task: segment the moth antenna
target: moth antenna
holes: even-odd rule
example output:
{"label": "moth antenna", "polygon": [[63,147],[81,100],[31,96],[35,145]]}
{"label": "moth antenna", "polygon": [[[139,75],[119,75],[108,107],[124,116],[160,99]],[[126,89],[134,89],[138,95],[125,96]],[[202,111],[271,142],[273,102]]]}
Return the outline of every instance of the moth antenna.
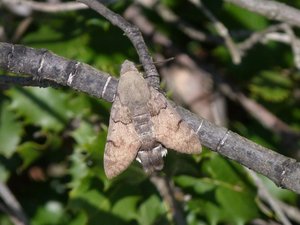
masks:
{"label": "moth antenna", "polygon": [[172,57],[162,60],[154,62],[154,64],[158,65],[156,64],[162,64],[175,60],[175,57]]}
{"label": "moth antenna", "polygon": [[[153,64],[158,65],[158,64],[162,64],[166,63],[175,59],[175,57],[172,57],[162,60],[154,62],[153,63]],[[136,67],[140,69],[141,67],[142,69],[142,64],[137,64]]]}

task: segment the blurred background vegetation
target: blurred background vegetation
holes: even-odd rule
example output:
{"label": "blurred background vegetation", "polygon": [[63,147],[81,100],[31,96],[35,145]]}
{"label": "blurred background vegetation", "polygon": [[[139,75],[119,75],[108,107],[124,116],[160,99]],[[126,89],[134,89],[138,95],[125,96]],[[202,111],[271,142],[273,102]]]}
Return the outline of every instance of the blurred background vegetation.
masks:
{"label": "blurred background vegetation", "polygon": [[[35,225],[134,224],[148,225],[155,224],[178,224],[172,218],[172,210],[160,193],[155,185],[143,172],[138,163],[133,163],[127,171],[112,181],[105,177],[103,169],[103,152],[106,139],[108,122],[111,104],[65,88],[58,89],[50,88],[12,87],[3,88],[0,92],[0,182],[6,183],[21,205],[31,224]],[[165,35],[181,53],[187,54],[198,63],[217,71],[218,75],[213,79],[212,90],[218,89],[218,79],[224,79],[248,98],[261,105],[277,118],[289,125],[290,129],[299,131],[300,127],[300,73],[295,69],[293,53],[289,45],[276,42],[271,42],[256,45],[247,52],[238,65],[232,63],[232,59],[227,47],[220,41],[199,41],[188,36],[174,23],[166,22],[155,8],[148,8],[138,5],[144,17],[154,25],[156,31]],[[206,148],[202,155],[189,156],[169,152],[163,172],[174,189],[175,197],[180,207],[187,225],[210,224],[257,224],[256,222],[280,221],[270,206],[258,194],[258,189],[246,170],[241,166],[224,158]],[[100,70],[118,76],[120,65],[126,59],[139,63],[135,50],[123,32],[118,29],[92,10],[76,10],[68,12],[50,13],[35,11],[24,17],[16,14],[8,8],[2,7],[0,13],[0,24],[6,33],[5,41],[11,42],[16,30],[25,19],[31,18],[29,25],[16,42],[31,47],[48,49],[61,56],[87,63]],[[286,136],[267,128],[238,102],[225,97],[226,106],[223,115],[225,119],[221,124],[257,143],[291,157],[299,158],[299,143],[293,139],[292,145],[285,140]],[[207,0],[202,3],[231,31],[236,42],[242,41],[248,34],[265,29],[275,22],[220,0],[211,1]],[[158,2],[174,13],[179,18],[204,33],[213,37],[219,37],[210,20],[190,2],[182,0],[165,0]],[[274,198],[297,210],[299,203],[298,195],[290,191],[279,189],[268,179],[261,177],[264,185]],[[153,55],[161,55],[167,58],[173,56],[158,44],[146,38],[147,44]],[[132,1],[114,1],[109,4],[109,8],[121,14],[131,5]],[[181,102],[167,83],[168,79],[163,79],[162,85],[170,97]],[[13,224],[9,216],[2,212],[0,216],[0,225]],[[300,0],[286,2],[300,8]],[[161,70],[174,62],[158,64]],[[300,221],[294,218],[292,222],[296,224]],[[183,101],[187,108],[191,108],[188,103]],[[3,70],[0,75],[8,75]]]}

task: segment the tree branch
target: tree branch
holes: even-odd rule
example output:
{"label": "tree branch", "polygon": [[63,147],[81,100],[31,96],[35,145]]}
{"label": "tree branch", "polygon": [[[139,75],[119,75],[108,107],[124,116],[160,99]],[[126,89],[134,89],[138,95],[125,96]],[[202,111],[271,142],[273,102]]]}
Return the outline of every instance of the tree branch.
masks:
{"label": "tree branch", "polygon": [[14,76],[0,75],[0,87],[3,86],[7,86],[12,85],[17,86],[15,85],[24,86],[43,87],[52,87],[56,88],[63,87],[52,81],[47,80],[43,80],[39,81],[40,80],[34,80],[33,77],[24,77]]}
{"label": "tree branch", "polygon": [[[39,50],[19,45],[14,45],[0,42],[0,68],[4,70],[20,74],[25,74],[30,75],[35,79],[41,80],[46,79],[61,85],[70,87],[75,90],[83,92],[95,97],[104,99],[108,101],[113,101],[117,86],[118,80],[105,73],[97,70],[86,64],[66,59],[43,49]],[[234,160],[251,169],[266,176],[275,182],[278,186],[292,190],[300,194],[300,163],[294,159],[286,157],[269,149],[263,147],[223,127],[219,127],[199,117],[187,110],[180,107],[175,107],[183,119],[188,122],[197,133],[203,145],[213,150],[230,159]]]}
{"label": "tree branch", "polygon": [[117,80],[105,72],[101,72],[86,64],[64,58],[56,55],[45,49],[38,49],[38,50],[20,45],[14,45],[0,42],[0,68],[7,71],[13,72],[17,74],[26,74],[32,76],[32,79],[39,81],[46,80],[51,81],[63,86],[70,86],[72,89],[87,93],[92,96],[105,99],[107,101],[112,102],[116,91]]}

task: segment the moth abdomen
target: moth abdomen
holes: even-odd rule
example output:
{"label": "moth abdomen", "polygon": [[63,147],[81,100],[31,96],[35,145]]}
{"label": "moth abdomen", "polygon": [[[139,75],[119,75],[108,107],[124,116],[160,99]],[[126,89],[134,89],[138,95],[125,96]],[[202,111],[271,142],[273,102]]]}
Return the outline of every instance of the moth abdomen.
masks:
{"label": "moth abdomen", "polygon": [[159,145],[151,149],[147,150],[142,150],[138,152],[137,157],[137,161],[138,161],[142,164],[144,171],[148,174],[150,174],[154,172],[154,171],[158,171],[163,169],[164,165],[163,157],[167,154],[167,149],[166,149],[161,145],[159,143]]}

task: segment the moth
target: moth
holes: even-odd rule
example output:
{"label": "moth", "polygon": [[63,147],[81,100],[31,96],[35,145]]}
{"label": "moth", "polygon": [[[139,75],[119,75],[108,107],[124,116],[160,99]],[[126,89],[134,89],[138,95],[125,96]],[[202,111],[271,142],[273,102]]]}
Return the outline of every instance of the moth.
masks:
{"label": "moth", "polygon": [[128,167],[135,159],[142,164],[145,172],[149,174],[157,170],[161,170],[164,167],[163,158],[167,153],[167,149],[172,149],[178,152],[192,154],[201,152],[201,144],[196,134],[180,116],[164,95],[150,86],[138,71],[132,62],[127,60],[121,65],[120,77],[116,95],[111,110],[107,139],[104,155],[104,167],[105,173],[108,178],[112,178],[118,175],[128,168]]}

